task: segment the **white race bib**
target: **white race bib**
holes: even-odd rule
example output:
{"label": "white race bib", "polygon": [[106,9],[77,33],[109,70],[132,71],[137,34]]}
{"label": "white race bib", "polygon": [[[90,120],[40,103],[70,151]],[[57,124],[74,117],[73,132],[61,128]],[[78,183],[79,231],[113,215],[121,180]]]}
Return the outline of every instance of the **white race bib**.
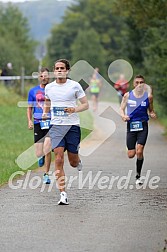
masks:
{"label": "white race bib", "polygon": [[143,129],[143,125],[141,121],[133,121],[135,122],[130,122],[130,129],[131,133],[133,131],[142,131]]}

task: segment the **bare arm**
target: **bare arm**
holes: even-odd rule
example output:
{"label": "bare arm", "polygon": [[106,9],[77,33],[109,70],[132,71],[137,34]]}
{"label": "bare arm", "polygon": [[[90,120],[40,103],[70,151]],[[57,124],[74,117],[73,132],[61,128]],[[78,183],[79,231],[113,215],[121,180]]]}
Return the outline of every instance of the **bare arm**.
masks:
{"label": "bare arm", "polygon": [[32,115],[32,106],[29,105],[27,108],[27,113],[28,127],[29,129],[33,129]]}
{"label": "bare arm", "polygon": [[102,87],[102,80],[100,78],[98,81],[98,85],[101,90]]}
{"label": "bare arm", "polygon": [[155,119],[156,117],[156,113],[154,112],[153,105],[153,95],[151,95],[148,97],[149,101],[149,107],[148,111],[149,109],[149,114],[151,118]]}
{"label": "bare arm", "polygon": [[50,99],[45,98],[44,106],[43,111],[42,118],[43,120],[47,120],[48,118],[48,114],[50,111],[51,103]]}
{"label": "bare arm", "polygon": [[81,112],[87,110],[89,107],[88,101],[86,96],[82,97],[80,100],[79,98],[80,103],[81,104],[74,108],[65,108],[65,111],[70,114],[73,113],[77,112]]}
{"label": "bare arm", "polygon": [[75,112],[81,112],[87,110],[89,107],[88,101],[86,96],[85,96],[80,99],[79,100],[81,104],[75,108]]}
{"label": "bare arm", "polygon": [[125,114],[125,110],[127,105],[127,103],[129,96],[129,92],[125,93],[125,94],[122,99],[122,101],[120,107],[120,114],[122,118],[123,121],[125,122],[129,120],[130,120],[129,116]]}
{"label": "bare arm", "polygon": [[153,90],[151,86],[152,85],[145,84],[145,90],[148,94],[148,96],[153,96]]}

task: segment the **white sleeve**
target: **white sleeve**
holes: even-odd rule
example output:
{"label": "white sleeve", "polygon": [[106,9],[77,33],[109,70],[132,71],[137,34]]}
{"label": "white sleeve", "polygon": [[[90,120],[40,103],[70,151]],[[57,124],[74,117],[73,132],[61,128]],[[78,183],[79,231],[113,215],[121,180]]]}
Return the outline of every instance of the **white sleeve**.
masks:
{"label": "white sleeve", "polygon": [[45,87],[45,97],[46,99],[50,99],[48,93],[48,89],[49,88]]}
{"label": "white sleeve", "polygon": [[85,96],[86,96],[84,91],[81,85],[78,83],[77,99],[78,98],[79,99]]}

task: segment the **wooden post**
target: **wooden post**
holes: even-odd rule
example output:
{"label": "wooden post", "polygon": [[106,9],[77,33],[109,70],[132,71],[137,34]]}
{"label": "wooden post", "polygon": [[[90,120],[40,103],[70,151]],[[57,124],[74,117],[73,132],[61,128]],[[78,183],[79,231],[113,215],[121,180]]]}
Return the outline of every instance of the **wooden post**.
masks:
{"label": "wooden post", "polygon": [[25,77],[25,68],[23,67],[21,67],[21,95],[24,96],[25,90],[24,75]]}

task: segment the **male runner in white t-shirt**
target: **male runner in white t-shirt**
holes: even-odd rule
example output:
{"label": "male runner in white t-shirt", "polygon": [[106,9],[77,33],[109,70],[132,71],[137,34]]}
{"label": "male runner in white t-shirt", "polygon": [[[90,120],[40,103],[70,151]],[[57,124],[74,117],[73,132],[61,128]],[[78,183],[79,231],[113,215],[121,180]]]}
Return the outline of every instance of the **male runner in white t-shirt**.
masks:
{"label": "male runner in white t-shirt", "polygon": [[[49,132],[50,134],[52,145],[52,149],[55,155],[55,166],[56,176],[58,187],[60,191],[60,201],[57,203],[60,205],[65,205],[69,204],[68,201],[67,194],[65,191],[65,173],[63,168],[64,162],[64,151],[67,150],[69,162],[72,167],[76,167],[80,172],[82,168],[82,164],[78,154],[79,147],[81,135],[80,128],[79,123],[80,125],[79,117],[77,113],[88,109],[89,105],[84,91],[79,83],[67,78],[70,68],[69,62],[65,59],[60,59],[55,62],[54,69],[55,81],[47,85],[45,89],[45,103],[44,108],[43,119],[47,119],[47,113],[51,108],[51,124],[52,126]],[[77,105],[77,100],[79,100],[81,104]]]}

